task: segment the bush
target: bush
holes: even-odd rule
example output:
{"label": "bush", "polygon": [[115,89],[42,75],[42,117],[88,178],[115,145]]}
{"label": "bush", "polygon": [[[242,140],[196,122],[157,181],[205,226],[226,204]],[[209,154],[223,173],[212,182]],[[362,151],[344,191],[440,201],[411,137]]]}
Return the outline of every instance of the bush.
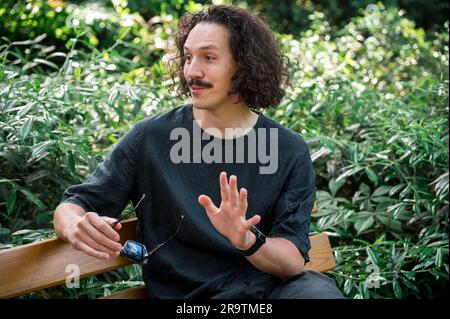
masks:
{"label": "bush", "polygon": [[[274,29],[281,33],[291,34],[297,37],[301,31],[307,30],[310,26],[308,16],[315,11],[323,12],[328,22],[340,28],[348,24],[352,18],[359,16],[364,11],[372,11],[377,2],[372,0],[343,1],[331,0],[298,1],[290,0],[280,0],[276,1],[262,0],[247,0],[243,4],[260,12],[265,16]],[[442,27],[444,23],[448,20],[448,15],[449,5],[448,1],[440,0],[431,1],[427,0],[387,0],[382,2],[388,7],[394,7],[405,11],[410,19],[423,28],[427,30]],[[229,3],[243,3],[240,1],[221,1]]]}
{"label": "bush", "polygon": [[[309,28],[298,36],[280,34],[279,38],[292,64],[292,84],[278,110],[267,111],[267,115],[305,137],[310,145],[317,181],[319,212],[313,216],[311,230],[331,235],[337,266],[331,273],[346,296],[352,298],[378,298],[437,297],[448,290],[448,165],[448,31],[427,34],[404,16],[402,10],[381,8],[377,21],[365,16],[357,16],[341,29],[329,24],[323,13],[312,11],[309,17]],[[89,24],[81,13],[83,6],[95,6],[88,3],[58,9],[64,20],[55,13],[55,24],[31,24],[36,36],[25,39],[25,25],[20,27],[20,37],[14,29],[0,43],[0,249],[27,243],[52,236],[52,213],[67,186],[81,182],[109,150],[112,144],[138,120],[181,104],[170,90],[162,57],[167,51],[177,18],[165,13],[153,18],[149,25],[120,1],[114,1],[111,7],[96,6],[96,12],[108,13],[107,18],[96,18]],[[25,297],[96,297],[141,283],[141,274],[132,267],[85,279],[79,292],[59,287]],[[43,16],[55,9],[43,2],[32,2],[41,8]],[[82,17],[79,27],[64,29],[75,16]],[[30,21],[38,17],[32,9],[22,5]],[[15,3],[10,17],[20,17]],[[62,29],[67,38],[58,37],[55,28]],[[122,285],[110,284],[118,278],[126,279]],[[196,10],[191,2],[183,10]]]}
{"label": "bush", "polygon": [[430,42],[426,40],[424,32],[418,29],[397,10],[390,9],[379,12],[382,23],[369,24],[366,17],[357,17],[341,30],[334,30],[324,21],[321,13],[311,14],[312,28],[304,33],[298,41],[287,35],[282,40],[290,58],[295,64],[292,87],[281,107],[272,114],[273,118],[307,137],[309,141],[317,177],[319,213],[313,217],[313,230],[330,234],[338,266],[331,272],[346,295],[353,298],[370,298],[436,297],[444,294],[448,288],[449,269],[445,261],[448,255],[448,32],[436,34]]}

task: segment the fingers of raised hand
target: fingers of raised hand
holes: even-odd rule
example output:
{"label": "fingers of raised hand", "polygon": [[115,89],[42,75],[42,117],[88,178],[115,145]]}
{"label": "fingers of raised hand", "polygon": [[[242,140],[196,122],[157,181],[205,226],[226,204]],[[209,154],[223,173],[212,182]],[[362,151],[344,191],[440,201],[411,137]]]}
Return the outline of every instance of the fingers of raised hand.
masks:
{"label": "fingers of raised hand", "polygon": [[221,193],[222,201],[227,202],[229,199],[229,187],[227,179],[227,175],[226,172],[221,172],[219,179],[220,183],[220,187]]}
{"label": "fingers of raised hand", "polygon": [[220,185],[222,200],[222,202],[229,203],[232,208],[239,208],[239,214],[244,214],[247,210],[248,206],[247,199],[247,191],[245,188],[241,188],[238,192],[237,180],[237,176],[233,175],[230,176],[229,182],[228,182],[226,173],[222,172],[220,175]]}
{"label": "fingers of raised hand", "polygon": [[247,191],[245,188],[241,188],[239,194],[239,207],[241,211],[243,211],[244,215],[246,212],[248,207],[247,196]]}
{"label": "fingers of raised hand", "polygon": [[238,198],[239,197],[237,189],[237,177],[234,175],[233,174],[230,178],[229,185],[229,199],[232,206],[232,207],[236,207],[239,205]]}

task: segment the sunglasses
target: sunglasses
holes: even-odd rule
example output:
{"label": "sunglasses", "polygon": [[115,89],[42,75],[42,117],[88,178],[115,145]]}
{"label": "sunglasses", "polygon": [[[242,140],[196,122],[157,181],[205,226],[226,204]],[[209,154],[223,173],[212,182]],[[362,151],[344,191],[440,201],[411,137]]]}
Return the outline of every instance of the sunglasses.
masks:
{"label": "sunglasses", "polygon": [[[165,241],[157,246],[149,252],[144,244],[131,240],[127,240],[124,245],[120,253],[120,256],[137,264],[146,265],[149,257],[160,248],[166,244],[177,235],[181,228],[184,217],[182,214],[176,232]],[[142,197],[132,211],[127,213],[123,216],[122,216],[115,222],[110,226],[113,227],[119,222],[125,218],[131,215],[137,208],[141,202],[145,197],[144,193]]]}

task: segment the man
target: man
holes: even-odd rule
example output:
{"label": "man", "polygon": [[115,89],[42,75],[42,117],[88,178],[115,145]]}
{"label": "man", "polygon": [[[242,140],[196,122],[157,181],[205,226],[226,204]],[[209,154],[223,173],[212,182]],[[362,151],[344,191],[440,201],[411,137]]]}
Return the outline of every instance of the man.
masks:
{"label": "man", "polygon": [[121,249],[117,232],[121,225],[110,227],[130,199],[135,205],[145,193],[145,197],[136,210],[138,221],[138,240],[151,250],[175,233],[182,217],[183,223],[176,236],[152,254],[143,269],[144,281],[152,298],[342,298],[333,280],[319,273],[303,270],[305,262],[309,261],[309,219],[315,198],[315,181],[308,147],[302,138],[262,115],[258,110],[279,104],[284,92],[280,87],[286,78],[287,72],[274,37],[265,23],[250,12],[235,7],[212,6],[206,11],[182,16],[176,37],[177,55],[174,73],[180,79],[179,94],[190,94],[193,103],[176,108],[165,114],[143,120],[133,127],[82,185],[75,185],[65,191],[62,203],[55,209],[54,224],[58,235],[86,254],[99,258],[118,256]]}

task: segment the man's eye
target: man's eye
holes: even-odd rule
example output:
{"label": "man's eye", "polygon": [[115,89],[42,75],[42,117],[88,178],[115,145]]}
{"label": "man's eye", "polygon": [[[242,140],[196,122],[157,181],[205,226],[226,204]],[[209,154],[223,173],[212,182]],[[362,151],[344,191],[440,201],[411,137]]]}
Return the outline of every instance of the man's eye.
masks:
{"label": "man's eye", "polygon": [[209,61],[215,60],[215,58],[211,56],[206,56],[206,59]]}

